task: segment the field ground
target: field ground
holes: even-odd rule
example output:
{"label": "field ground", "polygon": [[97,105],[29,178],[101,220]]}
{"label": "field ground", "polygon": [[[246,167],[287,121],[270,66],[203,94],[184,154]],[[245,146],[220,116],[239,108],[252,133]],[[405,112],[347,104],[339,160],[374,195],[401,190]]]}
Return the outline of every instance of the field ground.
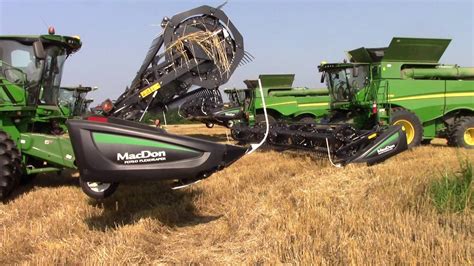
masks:
{"label": "field ground", "polygon": [[[163,182],[120,186],[116,195],[102,203],[94,202],[82,193],[74,173],[40,176],[14,196],[12,200],[0,206],[0,265],[19,263],[49,264],[56,263],[88,264],[145,263],[289,263],[360,264],[364,263],[443,264],[474,264],[473,251],[474,215],[472,209],[456,214],[439,214],[430,200],[428,189],[431,181],[440,178],[443,173],[459,171],[459,160],[474,160],[474,152],[446,147],[440,140],[434,145],[421,147],[403,153],[377,166],[351,165],[341,169],[331,167],[327,160],[303,153],[266,151],[249,155],[228,168],[195,185],[180,191],[170,191]],[[172,132],[213,137],[226,142],[225,129],[207,129],[201,126],[191,125],[182,127],[170,126]]]}

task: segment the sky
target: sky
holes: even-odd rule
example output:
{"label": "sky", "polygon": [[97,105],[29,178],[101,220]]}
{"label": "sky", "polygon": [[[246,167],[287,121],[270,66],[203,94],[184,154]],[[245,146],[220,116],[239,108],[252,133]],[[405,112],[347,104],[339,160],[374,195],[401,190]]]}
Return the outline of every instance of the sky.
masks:
{"label": "sky", "polygon": [[[345,51],[361,47],[386,47],[393,37],[449,38],[453,40],[441,59],[441,63],[474,66],[474,0],[413,0],[386,0],[346,1],[342,0],[324,1],[281,0],[267,1],[229,0],[224,10],[244,37],[245,49],[256,58],[251,63],[238,68],[228,83],[220,88],[244,87],[243,80],[257,78],[259,74],[296,73],[295,85],[314,88],[324,87],[316,67],[321,61],[340,62],[345,58]],[[153,39],[162,31],[159,25],[164,16],[170,16],[204,4],[214,6],[222,4],[224,0],[193,1],[109,0],[64,0],[60,1],[44,0],[0,0],[0,34],[46,34],[49,25],[54,26],[58,35],[79,35],[83,43],[83,48],[66,62],[62,83],[66,86],[82,85],[100,87],[91,96],[98,103],[107,98],[116,99],[131,82],[139,68]]]}

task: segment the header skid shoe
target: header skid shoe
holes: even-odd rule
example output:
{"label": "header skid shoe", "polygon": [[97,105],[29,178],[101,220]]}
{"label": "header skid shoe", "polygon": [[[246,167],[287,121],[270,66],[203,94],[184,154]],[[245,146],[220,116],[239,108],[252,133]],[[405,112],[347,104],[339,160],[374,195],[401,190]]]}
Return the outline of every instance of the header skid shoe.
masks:
{"label": "header skid shoe", "polygon": [[246,148],[223,144],[215,143],[195,138],[170,134],[158,128],[123,120],[108,118],[106,122],[94,122],[82,120],[69,120],[67,124],[76,158],[76,163],[81,175],[81,179],[86,182],[102,182],[107,183],[152,180],[180,180],[186,183],[190,180],[195,181],[209,177],[213,173],[230,165],[247,153]]}

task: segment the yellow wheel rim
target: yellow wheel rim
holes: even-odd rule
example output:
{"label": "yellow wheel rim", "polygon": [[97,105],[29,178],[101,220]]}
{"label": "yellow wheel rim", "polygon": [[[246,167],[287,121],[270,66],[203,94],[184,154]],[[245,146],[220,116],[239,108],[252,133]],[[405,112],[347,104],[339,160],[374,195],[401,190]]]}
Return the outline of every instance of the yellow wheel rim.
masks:
{"label": "yellow wheel rim", "polygon": [[474,128],[468,128],[464,133],[464,139],[467,144],[471,146],[474,146]]}
{"label": "yellow wheel rim", "polygon": [[415,136],[415,131],[414,127],[412,123],[406,120],[398,120],[392,124],[396,125],[400,125],[405,132],[407,139],[407,144],[411,144]]}

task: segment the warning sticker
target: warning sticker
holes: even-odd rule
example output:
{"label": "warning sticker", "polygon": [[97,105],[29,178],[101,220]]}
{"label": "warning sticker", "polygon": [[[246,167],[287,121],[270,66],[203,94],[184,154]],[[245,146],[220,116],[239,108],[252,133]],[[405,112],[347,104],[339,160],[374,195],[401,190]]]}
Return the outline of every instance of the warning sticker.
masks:
{"label": "warning sticker", "polygon": [[161,85],[158,83],[156,83],[140,92],[140,96],[143,98],[147,97],[148,96],[161,88]]}

